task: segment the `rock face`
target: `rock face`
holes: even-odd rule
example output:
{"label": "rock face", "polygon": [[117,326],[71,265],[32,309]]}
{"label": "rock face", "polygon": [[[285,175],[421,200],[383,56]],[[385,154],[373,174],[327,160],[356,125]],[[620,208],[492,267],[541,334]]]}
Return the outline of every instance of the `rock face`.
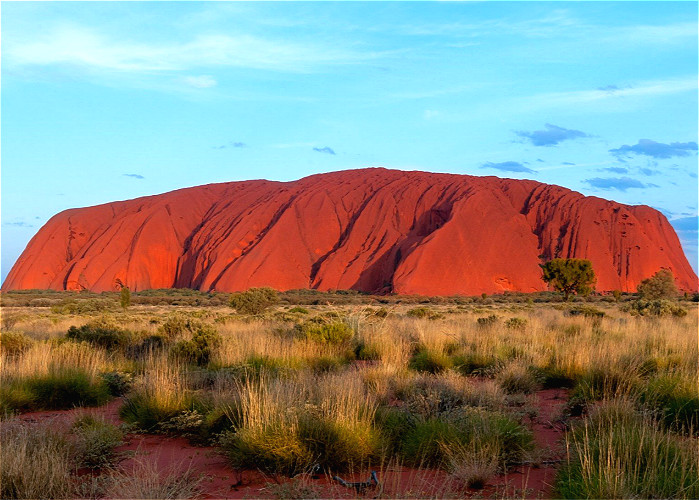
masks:
{"label": "rock face", "polygon": [[374,168],[315,175],[287,183],[259,180],[199,186],[148,197],[85,208],[67,210],[53,217],[32,239],[6,279],[3,289],[115,290],[120,282],[135,290],[182,287],[204,290],[233,291],[266,285],[279,289],[354,289],[368,292],[434,295],[471,294],[545,290],[538,264],[552,257],[589,258],[597,275],[597,290],[635,291],[639,282],[664,267],[673,271],[680,289],[697,290],[697,278],[684,255],[675,232],[662,214],[648,206],[628,206],[533,181],[390,170]]}

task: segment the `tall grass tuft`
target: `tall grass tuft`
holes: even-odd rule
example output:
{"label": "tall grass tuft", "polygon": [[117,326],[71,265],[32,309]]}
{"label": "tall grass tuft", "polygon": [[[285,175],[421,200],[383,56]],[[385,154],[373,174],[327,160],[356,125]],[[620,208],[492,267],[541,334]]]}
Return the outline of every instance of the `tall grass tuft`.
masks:
{"label": "tall grass tuft", "polygon": [[13,422],[0,424],[0,442],[2,450],[2,463],[0,467],[0,497],[4,499],[49,498],[71,498],[73,494],[73,482],[71,476],[74,467],[70,444],[66,438],[47,426],[28,426]]}
{"label": "tall grass tuft", "polygon": [[559,471],[556,481],[556,490],[565,498],[699,498],[699,453],[696,440],[679,436],[661,428],[655,420],[647,415],[639,414],[631,401],[623,400],[602,402],[582,424],[568,436],[568,461]]}
{"label": "tall grass tuft", "polygon": [[356,375],[344,376],[327,375],[313,379],[298,380],[261,378],[257,380],[246,380],[240,387],[240,405],[242,420],[236,430],[226,433],[222,439],[222,446],[235,467],[255,467],[271,472],[291,475],[310,470],[315,467],[336,471],[352,469],[377,458],[380,444],[379,432],[373,426],[374,403],[365,395],[361,379]]}

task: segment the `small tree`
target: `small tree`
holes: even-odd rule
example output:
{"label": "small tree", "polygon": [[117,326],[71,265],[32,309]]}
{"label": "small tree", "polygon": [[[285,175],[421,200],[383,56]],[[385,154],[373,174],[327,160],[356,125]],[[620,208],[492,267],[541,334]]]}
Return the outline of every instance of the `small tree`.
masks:
{"label": "small tree", "polygon": [[131,304],[131,296],[129,288],[125,286],[121,286],[120,297],[120,304],[123,309],[127,309]]}
{"label": "small tree", "polygon": [[592,263],[588,260],[582,259],[563,259],[557,258],[540,265],[543,271],[542,280],[547,283],[555,289],[563,292],[566,302],[569,298],[571,293],[586,295],[592,291],[596,280],[595,274],[592,267]]}
{"label": "small tree", "polygon": [[268,308],[278,303],[277,293],[273,288],[264,287],[262,288],[252,288],[245,292],[239,292],[231,294],[229,305],[241,314],[249,314],[254,315],[262,313]]}
{"label": "small tree", "polygon": [[674,281],[674,277],[671,271],[667,269],[661,269],[651,277],[644,280],[637,286],[637,291],[641,298],[646,300],[667,299],[671,299],[676,298],[679,293]]}

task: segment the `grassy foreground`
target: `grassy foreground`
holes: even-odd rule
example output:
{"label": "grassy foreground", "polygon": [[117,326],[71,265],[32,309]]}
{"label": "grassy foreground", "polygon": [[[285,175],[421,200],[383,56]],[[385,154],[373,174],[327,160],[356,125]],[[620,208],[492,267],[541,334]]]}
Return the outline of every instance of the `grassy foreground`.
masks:
{"label": "grassy foreground", "polygon": [[[112,452],[123,431],[100,421],[76,422],[70,429],[33,431],[11,417],[16,413],[101,405],[115,397],[124,397],[119,416],[129,424],[127,430],[186,437],[193,443],[216,446],[236,469],[260,469],[269,474],[289,477],[308,472],[335,474],[367,471],[398,463],[421,470],[440,469],[454,480],[441,496],[471,496],[495,477],[540,456],[530,427],[537,414],[534,395],[545,388],[568,388],[569,400],[558,420],[568,428],[552,494],[565,498],[699,498],[697,439],[699,413],[696,303],[688,301],[665,308],[669,313],[640,315],[623,300],[567,303],[540,301],[517,295],[511,301],[488,298],[421,303],[384,303],[365,297],[358,303],[321,305],[301,294],[258,315],[234,313],[225,300],[194,306],[187,301],[196,295],[183,295],[183,305],[161,304],[158,295],[143,294],[144,302],[122,311],[115,296],[31,296],[20,294],[3,296],[0,383],[2,457],[0,491],[3,498],[119,496],[125,498],[189,497],[198,493],[197,477],[173,477],[163,485],[145,463],[127,475]],[[87,466],[99,471],[89,488],[76,472]]]}

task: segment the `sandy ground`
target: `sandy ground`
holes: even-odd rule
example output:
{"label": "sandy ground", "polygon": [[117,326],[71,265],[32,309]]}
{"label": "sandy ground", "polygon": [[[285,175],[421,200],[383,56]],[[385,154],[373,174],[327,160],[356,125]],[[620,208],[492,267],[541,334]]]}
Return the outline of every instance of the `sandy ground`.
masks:
{"label": "sandy ground", "polygon": [[[505,496],[523,498],[550,498],[556,470],[556,461],[564,457],[563,428],[554,422],[567,398],[566,390],[550,389],[534,394],[538,415],[530,424],[537,447],[543,450],[541,464],[521,466],[510,470],[506,475],[493,476],[482,490],[461,488],[451,480],[445,472],[438,470],[418,470],[401,467],[386,467],[378,471],[381,488],[360,492],[341,486],[326,475],[310,476],[305,475],[293,479],[270,476],[257,471],[239,471],[229,467],[225,458],[212,447],[193,446],[184,438],[144,434],[127,434],[122,445],[117,449],[125,458],[118,464],[122,470],[128,472],[138,460],[152,461],[162,473],[190,470],[203,476],[201,498],[276,498],[300,495],[312,495],[324,498],[373,498],[381,494],[388,497],[419,498],[442,496],[455,497],[501,498]],[[51,425],[68,428],[76,417],[84,413],[96,414],[115,424],[121,424],[118,413],[123,400],[115,399],[103,407],[27,413],[16,417],[20,421],[31,423],[51,421]],[[367,481],[370,471],[343,477],[349,481]]]}

